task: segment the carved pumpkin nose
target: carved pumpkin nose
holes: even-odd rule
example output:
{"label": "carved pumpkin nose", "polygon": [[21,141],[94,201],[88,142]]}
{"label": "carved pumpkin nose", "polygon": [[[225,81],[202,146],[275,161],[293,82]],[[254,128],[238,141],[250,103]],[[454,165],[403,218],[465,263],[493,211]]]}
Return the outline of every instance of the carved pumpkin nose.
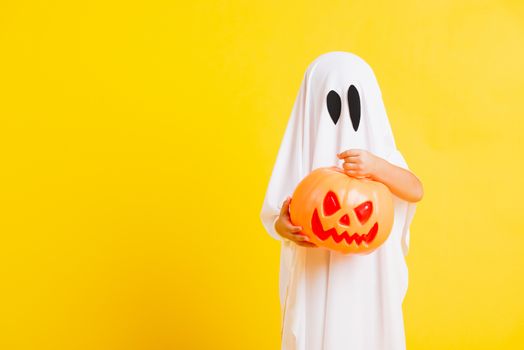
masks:
{"label": "carved pumpkin nose", "polygon": [[361,223],[361,224],[365,224],[367,222],[371,215],[373,211],[373,206],[371,201],[366,201],[355,208],[354,210],[356,214],[358,219]]}
{"label": "carved pumpkin nose", "polygon": [[346,214],[339,219],[339,223],[346,226],[349,226],[350,222],[348,214]]}

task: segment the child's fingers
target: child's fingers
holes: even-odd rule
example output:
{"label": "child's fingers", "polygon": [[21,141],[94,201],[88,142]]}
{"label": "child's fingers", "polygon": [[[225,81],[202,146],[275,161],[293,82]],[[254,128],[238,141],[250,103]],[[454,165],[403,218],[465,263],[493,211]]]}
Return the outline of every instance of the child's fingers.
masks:
{"label": "child's fingers", "polygon": [[317,248],[318,246],[313,243],[309,242],[296,242],[296,244],[297,244],[304,247]]}
{"label": "child's fingers", "polygon": [[290,231],[294,233],[302,231],[303,228],[300,226],[295,226],[291,224],[287,226]]}
{"label": "child's fingers", "polygon": [[306,236],[301,234],[293,233],[291,235],[295,241],[309,242],[309,238]]}
{"label": "child's fingers", "polygon": [[359,154],[358,156],[352,156],[340,158],[345,161],[343,162],[350,163],[360,163],[362,162],[362,158]]}
{"label": "child's fingers", "polygon": [[361,166],[360,164],[352,163],[344,163],[343,166],[344,169],[349,170],[361,170]]}
{"label": "child's fingers", "polygon": [[346,171],[345,173],[352,177],[359,179],[365,179],[370,177],[367,175],[362,175],[355,172]]}
{"label": "child's fingers", "polygon": [[368,177],[367,175],[363,174],[360,173],[360,171],[352,170],[344,170],[344,172],[348,175],[352,177],[359,178],[364,178]]}
{"label": "child's fingers", "polygon": [[358,149],[351,149],[344,151],[338,154],[337,155],[338,158],[344,158],[358,156],[360,155],[360,150]]}
{"label": "child's fingers", "polygon": [[289,204],[291,200],[291,197],[287,197],[283,203],[281,209],[280,213],[281,215],[282,216],[287,214],[289,210]]}
{"label": "child's fingers", "polygon": [[310,239],[304,234],[300,231],[290,230],[288,227],[286,234],[286,235],[288,238],[289,239],[297,241],[297,240],[304,241],[306,241]]}

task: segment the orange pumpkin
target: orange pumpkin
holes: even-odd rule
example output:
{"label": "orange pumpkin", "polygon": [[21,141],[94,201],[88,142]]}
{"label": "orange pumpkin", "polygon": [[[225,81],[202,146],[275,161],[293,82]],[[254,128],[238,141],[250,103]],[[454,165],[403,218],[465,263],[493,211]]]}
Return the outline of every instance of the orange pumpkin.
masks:
{"label": "orange pumpkin", "polygon": [[392,228],[394,215],[393,197],[387,186],[379,182],[367,179],[359,179],[349,176],[340,167],[326,167],[315,169],[298,184],[293,194],[289,209],[291,220],[295,225],[302,226],[304,234],[308,236],[311,242],[319,246],[343,253],[369,254],[381,245],[388,237]]}

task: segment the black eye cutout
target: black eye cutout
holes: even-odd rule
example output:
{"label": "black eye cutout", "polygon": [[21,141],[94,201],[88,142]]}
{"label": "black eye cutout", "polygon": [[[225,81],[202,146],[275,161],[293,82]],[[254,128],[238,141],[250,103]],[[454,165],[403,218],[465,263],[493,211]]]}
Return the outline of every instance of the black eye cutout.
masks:
{"label": "black eye cutout", "polygon": [[357,131],[360,123],[361,115],[361,107],[359,94],[355,86],[351,85],[348,90],[348,101],[350,117],[354,130]]}
{"label": "black eye cutout", "polygon": [[327,106],[329,114],[335,125],[336,125],[340,117],[341,111],[341,99],[339,95],[333,90],[332,90],[328,93],[327,98]]}

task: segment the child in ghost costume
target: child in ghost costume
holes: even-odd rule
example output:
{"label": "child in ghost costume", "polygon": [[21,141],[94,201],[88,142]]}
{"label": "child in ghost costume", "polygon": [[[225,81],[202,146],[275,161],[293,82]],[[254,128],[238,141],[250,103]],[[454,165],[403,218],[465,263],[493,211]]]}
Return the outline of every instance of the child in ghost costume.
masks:
{"label": "child in ghost costume", "polygon": [[[298,183],[315,168],[336,165],[346,168],[347,163],[341,164],[355,149],[365,150],[375,157],[408,171],[407,164],[396,146],[391,128],[387,117],[378,83],[370,66],[357,55],[336,50],[319,56],[308,66],[293,107],[269,182],[261,213],[262,223],[269,234],[281,242],[281,252],[279,290],[282,320],[282,350],[405,350],[405,338],[402,307],[408,284],[408,274],[405,256],[408,250],[410,226],[418,199],[408,201],[392,193],[394,201],[394,223],[389,237],[379,248],[367,255],[347,255],[320,247],[311,247],[286,238],[280,234],[275,225]],[[348,174],[357,174],[356,170],[348,169]]]}

